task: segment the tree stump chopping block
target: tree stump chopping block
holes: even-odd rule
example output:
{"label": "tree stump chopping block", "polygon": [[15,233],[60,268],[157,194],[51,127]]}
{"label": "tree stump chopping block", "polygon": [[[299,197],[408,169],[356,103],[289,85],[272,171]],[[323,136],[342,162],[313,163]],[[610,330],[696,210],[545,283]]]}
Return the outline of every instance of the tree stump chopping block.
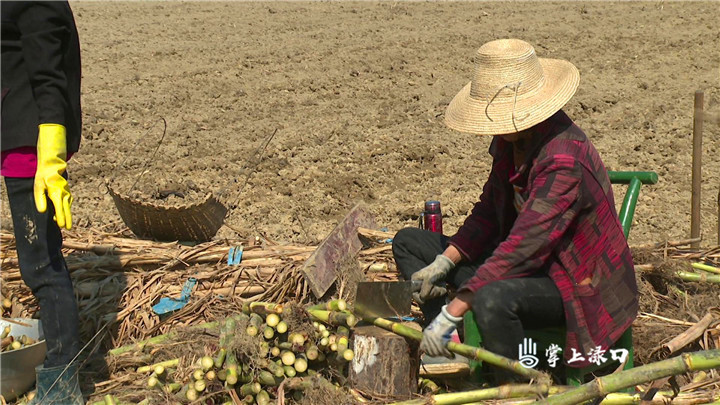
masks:
{"label": "tree stump chopping block", "polygon": [[349,381],[352,387],[372,395],[391,397],[408,397],[417,392],[418,382],[419,358],[418,343],[405,338],[375,326],[356,326],[353,331],[353,348],[355,356],[350,365],[349,376]]}

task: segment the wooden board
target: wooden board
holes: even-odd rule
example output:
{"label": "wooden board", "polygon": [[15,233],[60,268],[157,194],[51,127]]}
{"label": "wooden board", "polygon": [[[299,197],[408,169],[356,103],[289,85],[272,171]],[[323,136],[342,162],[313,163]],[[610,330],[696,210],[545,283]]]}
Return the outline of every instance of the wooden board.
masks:
{"label": "wooden board", "polygon": [[352,387],[362,392],[385,398],[408,398],[417,392],[418,382],[419,359],[418,344],[386,330],[371,325],[356,327],[353,331],[353,349],[356,354],[349,367],[349,381]]}
{"label": "wooden board", "polygon": [[304,264],[302,268],[305,278],[308,282],[314,295],[318,298],[322,297],[333,284],[337,278],[337,267],[344,259],[356,255],[363,246],[358,236],[358,227],[371,228],[376,228],[375,220],[372,215],[368,213],[362,201],[352,208],[345,217],[321,243]]}

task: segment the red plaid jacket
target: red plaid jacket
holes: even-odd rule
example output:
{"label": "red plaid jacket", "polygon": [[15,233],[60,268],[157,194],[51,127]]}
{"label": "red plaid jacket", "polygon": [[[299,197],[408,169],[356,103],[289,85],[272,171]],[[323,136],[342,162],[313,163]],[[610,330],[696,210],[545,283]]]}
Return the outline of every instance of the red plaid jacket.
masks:
{"label": "red plaid jacket", "polygon": [[[460,289],[474,292],[493,281],[527,276],[538,273],[547,273],[557,286],[563,299],[567,330],[566,346],[563,351],[566,361],[571,359],[573,347],[586,360],[573,362],[571,366],[580,367],[590,365],[587,353],[599,346],[606,351],[632,323],[638,311],[638,296],[632,258],[616,212],[610,180],[598,153],[581,129],[574,124],[564,112],[560,111],[537,127],[538,133],[528,146],[529,160],[510,178],[513,168],[512,145],[496,136],[490,147],[493,163],[489,179],[484,186],[480,201],[475,204],[471,214],[450,241],[470,261],[477,259],[489,247],[497,246],[493,253]],[[518,214],[513,204],[513,184],[523,187],[526,200]]]}

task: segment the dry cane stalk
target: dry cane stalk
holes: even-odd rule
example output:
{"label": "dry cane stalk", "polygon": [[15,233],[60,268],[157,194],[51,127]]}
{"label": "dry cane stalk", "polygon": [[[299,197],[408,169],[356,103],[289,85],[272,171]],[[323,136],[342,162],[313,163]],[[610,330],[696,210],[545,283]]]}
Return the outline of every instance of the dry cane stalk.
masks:
{"label": "dry cane stalk", "polygon": [[661,347],[660,357],[664,359],[702,336],[705,331],[713,320],[712,314],[708,313],[697,323]]}

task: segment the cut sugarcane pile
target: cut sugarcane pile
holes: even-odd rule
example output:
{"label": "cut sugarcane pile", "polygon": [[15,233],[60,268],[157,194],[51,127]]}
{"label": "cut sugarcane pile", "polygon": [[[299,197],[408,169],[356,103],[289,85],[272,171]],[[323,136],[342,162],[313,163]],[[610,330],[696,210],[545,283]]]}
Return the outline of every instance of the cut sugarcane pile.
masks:
{"label": "cut sugarcane pile", "polygon": [[[288,301],[309,302],[309,288],[303,277],[301,267],[317,246],[278,245],[264,239],[214,241],[191,246],[142,240],[88,230],[64,232],[64,252],[77,297],[81,321],[81,338],[85,341],[100,338],[108,349],[166,333],[176,328],[224,318],[245,301],[283,302]],[[13,317],[30,317],[38,311],[34,298],[21,279],[13,235],[6,231],[0,231],[3,296],[13,299]],[[384,280],[398,279],[393,267],[390,244],[377,244],[359,253],[357,265],[369,279]],[[197,278],[197,284],[187,305],[168,318],[160,319],[150,308],[162,297],[178,298],[184,283],[191,277]],[[228,265],[228,250],[243,245],[242,261],[235,265]],[[392,234],[375,231],[374,239],[389,238]],[[337,288],[347,294],[354,291],[341,285]],[[113,329],[112,334],[106,332],[110,321]]]}
{"label": "cut sugarcane pile", "polygon": [[[203,335],[201,346],[205,346],[205,352],[199,354],[180,349],[181,356],[155,362],[154,352],[167,356],[179,353],[171,348],[193,335],[168,337],[157,345],[158,339],[131,346],[128,350],[115,350],[115,373],[121,374],[133,364],[128,358],[141,359],[148,363],[135,369],[137,380],[143,382],[144,387],[134,390],[122,389],[123,395],[111,390],[112,397],[120,402],[164,403],[162,401],[189,402],[201,400],[205,403],[224,403],[265,404],[303,399],[305,390],[321,385],[340,391],[331,381],[342,381],[346,364],[353,359],[354,354],[350,347],[350,330],[356,321],[343,300],[336,300],[306,309],[296,305],[285,306],[278,304],[259,302],[246,303],[242,307],[242,312],[207,327],[195,336]],[[96,393],[95,398],[104,398],[99,404],[107,403],[102,393]]]}

